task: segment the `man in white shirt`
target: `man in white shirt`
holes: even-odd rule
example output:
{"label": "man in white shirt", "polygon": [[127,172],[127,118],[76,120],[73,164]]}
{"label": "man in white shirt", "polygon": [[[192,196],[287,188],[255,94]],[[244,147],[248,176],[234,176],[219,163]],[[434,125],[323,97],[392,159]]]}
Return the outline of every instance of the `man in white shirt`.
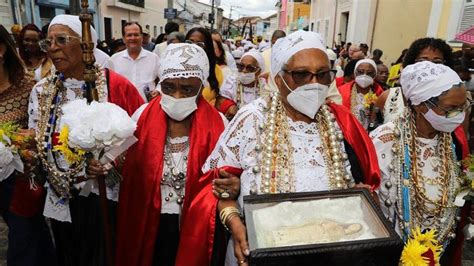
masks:
{"label": "man in white shirt", "polygon": [[109,63],[110,68],[116,72],[126,77],[129,81],[133,83],[144,100],[147,102],[150,92],[155,89],[157,79],[158,79],[159,58],[157,55],[142,48],[143,36],[142,27],[136,22],[127,22],[122,29],[123,38],[127,49],[117,53],[112,56]]}

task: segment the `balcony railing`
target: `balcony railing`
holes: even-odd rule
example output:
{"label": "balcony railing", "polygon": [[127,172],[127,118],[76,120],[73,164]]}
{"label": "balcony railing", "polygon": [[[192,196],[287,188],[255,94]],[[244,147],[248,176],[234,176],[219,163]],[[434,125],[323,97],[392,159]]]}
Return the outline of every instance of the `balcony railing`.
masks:
{"label": "balcony railing", "polygon": [[120,0],[118,1],[126,4],[132,5],[143,8],[145,7],[145,0]]}

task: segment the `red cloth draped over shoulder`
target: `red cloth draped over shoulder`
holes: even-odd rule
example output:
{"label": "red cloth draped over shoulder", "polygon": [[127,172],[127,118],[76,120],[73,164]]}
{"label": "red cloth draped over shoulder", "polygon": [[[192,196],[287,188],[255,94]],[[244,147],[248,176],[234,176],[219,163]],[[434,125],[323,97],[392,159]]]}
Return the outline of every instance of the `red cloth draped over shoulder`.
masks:
{"label": "red cloth draped over shoulder", "polygon": [[336,103],[327,103],[332,110],[341,129],[345,139],[353,149],[356,154],[360,164],[360,166],[364,175],[364,183],[370,185],[374,189],[380,185],[381,179],[381,175],[375,148],[370,138],[367,133],[359,122],[350,112],[345,106],[334,104]]}
{"label": "red cloth draped over shoulder", "polygon": [[[466,202],[466,204],[462,207],[459,215],[461,218],[457,225],[456,232],[456,237],[448,247],[448,248],[443,256],[448,256],[447,265],[456,266],[460,266],[462,259],[462,248],[464,241],[464,236],[463,229],[465,225],[469,222],[468,218],[470,214],[471,206],[472,202]],[[462,152],[462,160],[466,159],[469,154],[469,147],[465,132],[462,126],[460,126],[454,131],[454,135],[458,142],[461,148]]]}
{"label": "red cloth draped over shoulder", "polygon": [[144,104],[143,98],[141,97],[136,88],[129,80],[117,73],[109,69],[104,71],[109,71],[108,85],[109,83],[108,94],[108,101],[115,104],[119,106],[123,109],[131,116],[140,106]]}
{"label": "red cloth draped over shoulder", "polygon": [[[180,240],[176,263],[177,266],[199,265],[209,265],[213,252],[213,245],[215,237],[216,222],[217,214],[217,206],[218,200],[212,192],[211,186],[207,186],[195,197],[188,211],[186,220],[182,222],[181,233],[185,238]],[[202,178],[207,180],[211,180],[219,178],[219,172],[221,169],[228,172],[233,175],[240,176],[242,172],[242,169],[227,166],[218,169],[214,169],[205,174]],[[217,252],[223,252],[223,258],[225,257],[225,253],[227,246],[222,246]],[[219,242],[225,243],[223,240]],[[206,214],[210,213],[210,216]]]}
{"label": "red cloth draped over shoulder", "polygon": [[[37,184],[37,189],[34,190],[30,188],[30,183],[28,177],[18,177],[15,184],[9,208],[10,211],[20,216],[27,217],[32,217],[42,211],[44,204],[45,191],[42,185]],[[116,104],[126,111],[131,116],[144,102],[142,98],[138,93],[137,89],[127,79],[113,71],[109,70],[108,81],[109,86],[108,91],[108,101],[112,103]]]}
{"label": "red cloth draped over shoulder", "polygon": [[[353,86],[355,82],[356,81],[352,81],[347,83],[346,83],[338,87],[339,93],[341,94],[342,100],[342,104],[350,110],[351,108],[351,94]],[[378,97],[384,91],[382,87],[374,81],[374,86],[373,91]]]}
{"label": "red cloth draped over shoulder", "polygon": [[[160,184],[163,168],[163,155],[167,132],[167,116],[160,106],[160,96],[151,101],[140,117],[135,135],[140,140],[129,149],[123,171],[123,180],[120,191],[117,227],[116,257],[117,265],[130,266],[150,266],[153,261],[153,255],[161,210],[161,188]],[[223,121],[217,110],[211,106],[201,97],[198,102],[198,109],[193,113],[191,130],[189,134],[190,148],[188,158],[185,192],[185,199],[183,205],[181,222],[186,221],[188,209],[193,205],[198,193],[211,184],[210,176],[202,176],[201,168],[207,158],[212,151],[220,135],[224,129]],[[202,210],[200,219],[194,221],[196,226],[209,222],[204,218],[213,213],[206,213]],[[202,256],[196,253],[199,248],[188,250],[187,255],[191,260],[193,256]],[[205,231],[199,237],[204,241],[208,238]],[[188,235],[182,235],[180,242],[185,243]],[[201,232],[195,232],[196,236]]]}

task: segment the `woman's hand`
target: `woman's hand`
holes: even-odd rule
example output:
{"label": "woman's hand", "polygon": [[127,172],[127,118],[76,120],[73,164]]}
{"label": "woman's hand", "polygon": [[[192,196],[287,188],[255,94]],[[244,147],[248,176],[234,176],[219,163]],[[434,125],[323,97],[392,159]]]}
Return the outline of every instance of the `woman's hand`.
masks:
{"label": "woman's hand", "polygon": [[110,168],[105,167],[100,161],[93,159],[92,159],[88,162],[86,170],[86,179],[96,179],[100,176],[107,175]]}
{"label": "woman's hand", "polygon": [[232,236],[234,245],[234,253],[237,260],[238,265],[248,265],[247,258],[250,254],[246,233],[246,227],[238,217],[233,217],[229,222],[228,226],[232,232]]}
{"label": "woman's hand", "polygon": [[237,105],[231,105],[233,106],[229,107],[227,111],[224,115],[227,119],[229,121],[231,121],[236,114],[237,114],[238,110],[238,109]]}
{"label": "woman's hand", "polygon": [[213,184],[212,189],[213,189],[213,193],[217,198],[222,199],[237,199],[240,193],[240,178],[227,172],[223,170],[219,171],[220,178],[213,180]]}

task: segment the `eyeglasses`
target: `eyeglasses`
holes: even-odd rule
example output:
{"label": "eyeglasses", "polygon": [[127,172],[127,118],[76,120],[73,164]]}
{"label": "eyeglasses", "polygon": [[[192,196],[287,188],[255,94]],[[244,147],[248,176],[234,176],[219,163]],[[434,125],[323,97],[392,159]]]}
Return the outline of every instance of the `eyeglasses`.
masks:
{"label": "eyeglasses", "polygon": [[205,49],[206,46],[204,42],[195,42],[191,40],[186,40],[185,43],[189,44],[193,44],[197,45],[202,48]]}
{"label": "eyeglasses", "polygon": [[246,65],[239,63],[236,64],[236,65],[239,72],[244,72],[242,71],[247,70],[247,72],[257,72],[260,68],[256,66],[250,65]]}
{"label": "eyeglasses", "polygon": [[445,117],[448,118],[456,117],[458,115],[462,113],[472,106],[473,104],[474,106],[474,102],[467,100],[463,106],[451,110],[447,110],[434,103],[432,100],[427,100],[426,102],[430,104],[431,106],[436,107],[444,112],[445,112]]}
{"label": "eyeglasses", "polygon": [[417,58],[419,59],[415,60],[416,63],[425,61],[429,61],[435,64],[444,64],[445,62],[445,60],[441,59],[435,59],[431,60],[428,58]]}
{"label": "eyeglasses", "polygon": [[356,76],[364,75],[364,74],[369,76],[373,78],[376,76],[376,73],[372,71],[356,70],[355,73]]}
{"label": "eyeglasses", "polygon": [[316,79],[319,83],[326,85],[329,85],[334,79],[336,74],[336,70],[330,70],[322,71],[315,73],[308,71],[294,71],[282,70],[286,73],[290,74],[293,80],[297,85],[301,85],[305,84],[310,83],[314,76]]}
{"label": "eyeglasses", "polygon": [[54,43],[58,46],[62,46],[66,45],[73,39],[81,40],[81,38],[64,34],[57,34],[54,39],[49,38],[39,41],[39,44],[42,51],[47,52],[51,47],[54,40]]}

